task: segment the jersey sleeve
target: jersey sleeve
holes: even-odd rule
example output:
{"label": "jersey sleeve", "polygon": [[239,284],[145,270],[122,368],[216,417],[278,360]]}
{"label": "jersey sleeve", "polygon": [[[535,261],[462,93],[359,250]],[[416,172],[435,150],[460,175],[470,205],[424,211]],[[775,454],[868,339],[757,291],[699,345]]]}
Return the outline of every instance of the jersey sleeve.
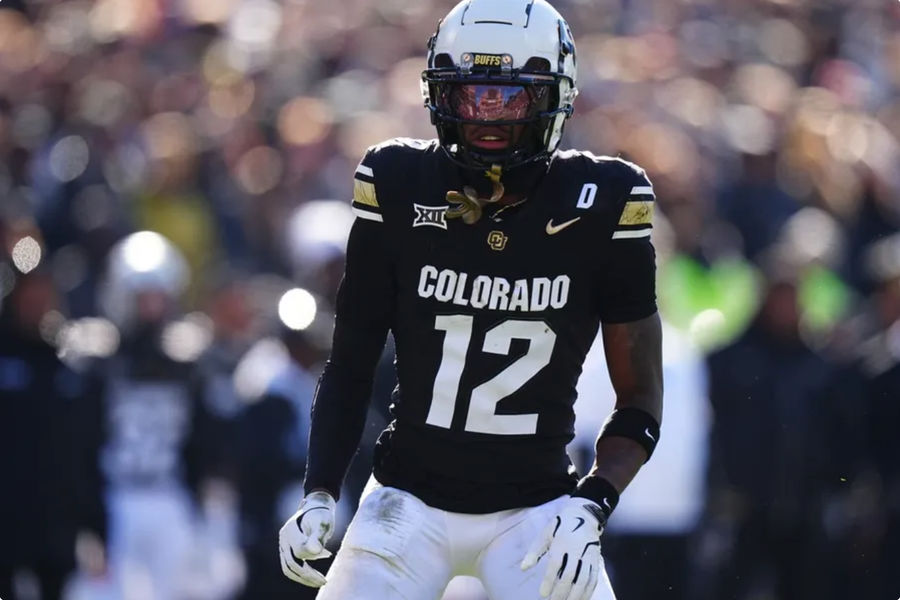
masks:
{"label": "jersey sleeve", "polygon": [[[353,224],[348,241],[345,272],[337,294],[335,324],[331,354],[320,378],[313,403],[306,477],[304,485],[306,493],[319,489],[327,490],[337,499],[349,466],[361,439],[372,389],[375,369],[381,355],[393,317],[395,293],[393,265],[387,235],[375,196],[371,166],[362,175],[358,169],[355,175],[355,188],[363,190],[354,194],[353,207],[358,217]],[[369,203],[357,202],[360,196]],[[364,160],[359,169],[367,166]]]}
{"label": "jersey sleeve", "polygon": [[652,232],[652,222],[655,205],[655,196],[652,185],[646,175],[641,170],[632,181],[632,185],[628,186],[625,201],[612,235],[613,240],[649,238]]}
{"label": "jersey sleeve", "polygon": [[370,149],[358,165],[354,175],[352,209],[358,218],[378,222],[383,222],[382,208],[379,204],[376,189],[375,157],[374,150]]}
{"label": "jersey sleeve", "polygon": [[624,186],[620,210],[609,240],[599,305],[601,321],[607,323],[620,323],[638,320],[653,315],[657,311],[655,286],[655,251],[651,241],[653,215],[655,206],[655,194],[651,183],[642,169],[627,162],[629,173]]}

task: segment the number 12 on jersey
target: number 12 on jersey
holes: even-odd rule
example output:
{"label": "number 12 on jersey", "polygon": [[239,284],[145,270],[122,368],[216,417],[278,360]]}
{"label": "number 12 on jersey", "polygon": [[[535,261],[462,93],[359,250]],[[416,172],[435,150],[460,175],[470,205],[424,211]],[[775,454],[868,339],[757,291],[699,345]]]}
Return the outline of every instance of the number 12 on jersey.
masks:
{"label": "number 12 on jersey", "polygon": [[[496,405],[524,385],[550,362],[556,339],[556,335],[545,322],[509,319],[489,329],[485,334],[482,352],[508,356],[512,339],[525,339],[530,343],[525,354],[510,364],[496,375],[473,389],[465,425],[465,431],[479,433],[503,435],[525,435],[537,433],[538,413],[516,414],[496,414]],[[441,362],[435,380],[430,408],[426,420],[427,424],[449,429],[452,422],[461,380],[472,336],[474,316],[469,315],[438,315],[435,320],[435,329],[445,332]]]}

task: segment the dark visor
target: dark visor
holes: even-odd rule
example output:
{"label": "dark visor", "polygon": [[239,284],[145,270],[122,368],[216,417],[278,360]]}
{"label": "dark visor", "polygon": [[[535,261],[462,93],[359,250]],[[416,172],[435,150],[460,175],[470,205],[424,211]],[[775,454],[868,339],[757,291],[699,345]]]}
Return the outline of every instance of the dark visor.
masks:
{"label": "dark visor", "polygon": [[450,109],[456,117],[464,120],[487,121],[503,120],[502,121],[526,119],[533,115],[533,108],[537,100],[545,95],[546,89],[542,86],[461,84],[454,87],[450,94]]}

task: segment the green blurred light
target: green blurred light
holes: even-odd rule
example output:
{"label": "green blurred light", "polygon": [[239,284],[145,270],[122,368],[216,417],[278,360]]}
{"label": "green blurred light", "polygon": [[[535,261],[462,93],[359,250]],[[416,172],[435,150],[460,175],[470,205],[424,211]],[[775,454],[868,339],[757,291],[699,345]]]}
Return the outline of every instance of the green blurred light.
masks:
{"label": "green blurred light", "polygon": [[707,267],[690,257],[683,255],[677,255],[661,266],[658,279],[660,310],[667,320],[674,326],[689,335],[699,348],[708,351],[726,344],[734,339],[744,331],[756,312],[760,299],[760,278],[754,266],[741,258],[729,258],[720,260]]}

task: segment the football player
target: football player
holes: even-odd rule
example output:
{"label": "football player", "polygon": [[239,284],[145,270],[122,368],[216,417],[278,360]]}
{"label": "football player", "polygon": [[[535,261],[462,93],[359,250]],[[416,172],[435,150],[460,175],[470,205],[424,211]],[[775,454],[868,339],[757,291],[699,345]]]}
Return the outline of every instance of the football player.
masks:
{"label": "football player", "polygon": [[93,414],[102,415],[103,443],[97,457],[102,472],[109,516],[109,562],[117,597],[130,597],[135,580],[143,582],[143,597],[158,600],[184,596],[186,586],[197,584],[190,568],[194,554],[195,516],[200,505],[202,484],[222,443],[201,392],[204,387],[196,361],[205,346],[204,338],[189,321],[180,320],[181,302],[189,277],[187,262],[178,248],[166,238],[152,231],[141,231],[126,236],[110,249],[99,299],[110,331],[109,351],[91,365]]}
{"label": "football player", "polygon": [[[450,11],[428,43],[428,62],[422,78],[426,106],[437,129],[437,140],[395,139],[370,148],[356,170],[352,206],[357,216],[349,238],[345,274],[338,294],[333,349],[314,398],[304,500],[280,531],[280,559],[286,577],[321,589],[319,598],[438,600],[452,576],[478,576],[491,599],[613,599],[600,550],[600,536],[621,492],[652,453],[659,436],[662,397],[661,332],[655,301],[655,258],[650,239],[654,192],[642,169],[622,160],[557,149],[576,94],[576,49],[566,20],[544,0],[465,0]],[[363,429],[373,372],[389,329],[395,337],[398,384],[393,396],[392,421],[377,443],[372,477],[327,578],[308,562],[329,554],[325,547],[334,526],[335,500]],[[573,436],[575,388],[585,356],[600,329],[617,404],[598,437],[594,467],[580,480],[564,448]]]}

